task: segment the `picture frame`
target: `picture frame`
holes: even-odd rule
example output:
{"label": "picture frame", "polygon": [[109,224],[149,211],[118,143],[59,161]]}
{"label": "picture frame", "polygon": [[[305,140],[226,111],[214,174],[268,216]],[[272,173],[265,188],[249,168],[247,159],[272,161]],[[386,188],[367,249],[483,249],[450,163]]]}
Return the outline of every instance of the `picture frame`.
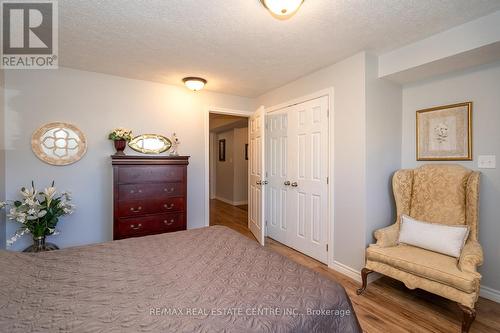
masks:
{"label": "picture frame", "polygon": [[219,142],[219,161],[225,161],[226,159],[226,140],[224,139],[220,139]]}
{"label": "picture frame", "polygon": [[417,161],[468,161],[472,160],[472,102],[465,102],[418,110],[416,113],[416,157]]}

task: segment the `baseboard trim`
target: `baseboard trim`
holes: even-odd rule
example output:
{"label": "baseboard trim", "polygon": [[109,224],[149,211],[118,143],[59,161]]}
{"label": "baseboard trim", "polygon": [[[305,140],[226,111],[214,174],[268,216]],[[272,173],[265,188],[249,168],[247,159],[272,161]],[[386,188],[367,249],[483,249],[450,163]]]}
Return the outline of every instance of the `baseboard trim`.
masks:
{"label": "baseboard trim", "polygon": [[[362,283],[361,274],[361,272],[347,265],[341,263],[337,261],[334,261],[332,265],[329,267],[336,271],[347,276],[356,281],[360,283]],[[383,276],[377,272],[373,272],[368,275],[367,280],[368,284],[373,282],[377,280]]]}
{"label": "baseboard trim", "polygon": [[480,296],[482,297],[498,303],[500,303],[500,290],[498,290],[485,286],[481,286],[480,291]]}
{"label": "baseboard trim", "polygon": [[231,205],[235,206],[244,205],[248,204],[248,201],[234,201],[224,198],[216,196],[214,199],[218,200]]}

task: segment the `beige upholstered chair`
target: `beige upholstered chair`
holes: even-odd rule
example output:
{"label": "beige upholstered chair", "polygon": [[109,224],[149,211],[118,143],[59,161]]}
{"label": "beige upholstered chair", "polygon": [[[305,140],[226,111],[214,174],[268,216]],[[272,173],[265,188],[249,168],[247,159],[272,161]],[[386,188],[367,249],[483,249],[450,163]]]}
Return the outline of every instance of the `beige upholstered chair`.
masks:
{"label": "beige upholstered chair", "polygon": [[[457,302],[464,315],[462,322],[462,332],[467,332],[475,317],[474,307],[479,294],[481,276],[476,269],[483,261],[482,249],[478,241],[478,224],[479,182],[480,174],[458,165],[425,165],[413,170],[398,170],[393,177],[393,188],[397,209],[397,222],[390,226],[376,231],[374,235],[377,240],[376,244],[370,245],[366,252],[366,265],[362,272],[363,286],[356,293],[361,294],[366,288],[368,274],[374,271],[401,281],[410,289],[419,288]],[[398,243],[400,218],[402,214],[427,222],[470,226],[470,233],[459,259],[420,248]]]}

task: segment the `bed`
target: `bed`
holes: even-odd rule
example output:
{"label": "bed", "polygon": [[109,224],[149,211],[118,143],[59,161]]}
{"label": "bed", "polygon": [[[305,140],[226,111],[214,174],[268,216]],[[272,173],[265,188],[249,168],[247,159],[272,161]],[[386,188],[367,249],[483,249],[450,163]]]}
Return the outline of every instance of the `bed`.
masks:
{"label": "bed", "polygon": [[215,226],[204,228],[104,243],[36,254],[30,254],[0,251],[0,332],[342,332],[362,332],[348,296],[342,286],[266,248],[226,227]]}

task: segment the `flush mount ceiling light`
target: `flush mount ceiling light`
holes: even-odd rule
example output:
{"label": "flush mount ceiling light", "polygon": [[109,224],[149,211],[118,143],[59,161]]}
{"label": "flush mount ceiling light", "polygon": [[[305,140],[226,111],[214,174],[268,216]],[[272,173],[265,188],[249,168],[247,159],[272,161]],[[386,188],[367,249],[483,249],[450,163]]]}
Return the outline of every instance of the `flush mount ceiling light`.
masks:
{"label": "flush mount ceiling light", "polygon": [[207,80],[197,77],[187,77],[183,79],[183,82],[187,88],[193,91],[198,91],[204,88],[204,87],[207,83]]}
{"label": "flush mount ceiling light", "polygon": [[260,0],[263,6],[270,11],[272,15],[278,18],[283,19],[288,18],[294,14],[300,7],[303,4],[304,0]]}

